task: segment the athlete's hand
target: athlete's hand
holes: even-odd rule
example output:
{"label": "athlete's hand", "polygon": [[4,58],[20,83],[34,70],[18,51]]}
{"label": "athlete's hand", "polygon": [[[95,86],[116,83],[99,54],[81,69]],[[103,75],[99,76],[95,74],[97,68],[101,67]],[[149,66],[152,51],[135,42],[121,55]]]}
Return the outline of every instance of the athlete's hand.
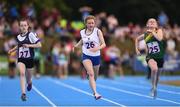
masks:
{"label": "athlete's hand", "polygon": [[10,50],[9,49],[8,54],[10,54],[14,51]]}
{"label": "athlete's hand", "polygon": [[153,35],[157,35],[157,33],[155,30],[153,31],[152,32]]}
{"label": "athlete's hand", "polygon": [[156,29],[152,28],[148,28],[147,31],[148,32],[154,34],[152,33],[156,33]]}
{"label": "athlete's hand", "polygon": [[29,48],[31,46],[28,44],[23,44],[24,49],[25,48]]}
{"label": "athlete's hand", "polygon": [[147,32],[152,33],[154,31],[151,29],[147,29]]}
{"label": "athlete's hand", "polygon": [[89,51],[94,52],[98,51],[100,49],[97,47],[93,48],[90,48]]}
{"label": "athlete's hand", "polygon": [[136,54],[138,55],[142,55],[141,54],[139,50],[136,50]]}

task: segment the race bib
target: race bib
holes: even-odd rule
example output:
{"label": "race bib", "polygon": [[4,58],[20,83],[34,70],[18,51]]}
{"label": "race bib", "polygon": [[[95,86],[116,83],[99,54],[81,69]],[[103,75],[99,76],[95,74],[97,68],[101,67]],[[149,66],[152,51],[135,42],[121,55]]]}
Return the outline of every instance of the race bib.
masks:
{"label": "race bib", "polygon": [[30,52],[29,48],[19,47],[19,58],[26,58],[30,57]]}
{"label": "race bib", "polygon": [[94,48],[95,47],[95,43],[91,41],[92,42],[86,42],[85,44],[87,49]]}
{"label": "race bib", "polygon": [[152,42],[147,44],[148,48],[150,54],[152,54],[160,52],[160,48],[158,42]]}

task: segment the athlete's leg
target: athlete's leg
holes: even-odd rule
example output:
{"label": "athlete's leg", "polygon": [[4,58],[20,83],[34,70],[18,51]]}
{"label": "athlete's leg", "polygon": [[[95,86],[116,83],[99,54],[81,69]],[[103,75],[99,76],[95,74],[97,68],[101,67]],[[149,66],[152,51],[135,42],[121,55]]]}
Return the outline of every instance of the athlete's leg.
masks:
{"label": "athlete's leg", "polygon": [[96,81],[99,74],[99,71],[100,65],[97,65],[93,67],[94,71],[94,77],[95,81]]}
{"label": "athlete's leg", "polygon": [[152,84],[152,93],[153,91],[152,96],[155,97],[156,95],[157,82],[158,78],[157,80],[158,76],[157,73],[158,75],[158,68],[157,63],[154,59],[150,59],[148,62],[148,64],[151,70]]}
{"label": "athlete's leg", "polygon": [[148,67],[147,74],[147,79],[151,79],[151,71],[150,67]]}
{"label": "athlete's leg", "polygon": [[93,66],[91,60],[87,59],[85,59],[84,61],[83,59],[83,64],[89,76],[89,83],[91,87],[95,97],[96,98],[102,97],[97,93],[96,88],[96,83],[94,77],[94,73]]}
{"label": "athlete's leg", "polygon": [[22,93],[25,93],[25,71],[26,69],[24,63],[18,62],[18,68],[20,72],[20,81],[21,89]]}
{"label": "athlete's leg", "polygon": [[89,82],[92,89],[95,94],[96,92],[96,84],[94,78],[94,72],[92,62],[88,59],[87,59],[83,61],[83,64],[89,76]]}
{"label": "athlete's leg", "polygon": [[28,68],[26,74],[26,79],[28,86],[27,85],[27,89],[29,92],[32,88],[32,72],[35,70],[32,68]]}
{"label": "athlete's leg", "polygon": [[24,63],[20,62],[18,62],[17,66],[18,64],[18,68],[20,72],[20,83],[22,95],[21,97],[24,102],[26,100],[25,91],[25,72],[26,68]]}
{"label": "athlete's leg", "polygon": [[159,81],[160,75],[163,69],[164,68],[158,68],[157,76],[156,81],[156,88],[157,86],[157,85]]}
{"label": "athlete's leg", "polygon": [[32,68],[28,68],[26,74],[26,78],[27,84],[32,83],[32,72],[35,70]]}

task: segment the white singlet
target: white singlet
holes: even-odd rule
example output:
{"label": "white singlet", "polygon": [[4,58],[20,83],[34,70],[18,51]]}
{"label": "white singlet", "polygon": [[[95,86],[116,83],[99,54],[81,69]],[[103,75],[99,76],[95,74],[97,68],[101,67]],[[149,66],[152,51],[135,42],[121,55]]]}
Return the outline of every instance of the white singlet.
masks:
{"label": "white singlet", "polygon": [[98,35],[98,31],[99,29],[95,27],[93,30],[93,32],[91,34],[87,35],[85,31],[87,30],[85,29],[84,29],[80,31],[81,37],[83,42],[82,49],[83,54],[90,56],[99,56],[100,54],[100,50],[96,51],[98,52],[92,52],[88,50],[91,48],[92,48],[96,47],[100,45],[100,41]]}

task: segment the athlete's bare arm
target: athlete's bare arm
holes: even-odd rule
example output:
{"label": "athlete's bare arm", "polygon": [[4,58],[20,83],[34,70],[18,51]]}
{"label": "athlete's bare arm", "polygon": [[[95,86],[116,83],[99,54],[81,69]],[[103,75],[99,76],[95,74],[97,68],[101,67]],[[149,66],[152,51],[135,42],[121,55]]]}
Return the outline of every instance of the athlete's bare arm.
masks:
{"label": "athlete's bare arm", "polygon": [[157,31],[153,31],[152,33],[155,38],[160,41],[163,39],[163,33],[162,29],[158,29]]}
{"label": "athlete's bare arm", "polygon": [[82,45],[83,41],[81,40],[83,39],[79,40],[77,44],[74,45],[75,49],[76,48]]}
{"label": "athlete's bare arm", "polygon": [[15,46],[15,47],[9,50],[8,53],[9,54],[10,54],[15,51],[17,50],[18,46]]}
{"label": "athlete's bare arm", "polygon": [[72,50],[74,53],[75,48],[77,48],[82,45],[83,42],[81,38],[78,42],[78,43],[75,44]]}
{"label": "athlete's bare arm", "polygon": [[42,47],[42,46],[41,42],[39,42],[35,44],[23,44],[24,47],[29,48],[38,48]]}
{"label": "athlete's bare arm", "polygon": [[139,41],[144,39],[144,34],[143,34],[139,36],[135,39],[135,46],[136,54],[139,55],[140,55],[140,52],[138,46]]}
{"label": "athlete's bare arm", "polygon": [[104,39],[103,34],[101,30],[98,30],[98,34],[100,41],[101,46],[100,44],[99,49],[99,50],[105,48],[106,46]]}

